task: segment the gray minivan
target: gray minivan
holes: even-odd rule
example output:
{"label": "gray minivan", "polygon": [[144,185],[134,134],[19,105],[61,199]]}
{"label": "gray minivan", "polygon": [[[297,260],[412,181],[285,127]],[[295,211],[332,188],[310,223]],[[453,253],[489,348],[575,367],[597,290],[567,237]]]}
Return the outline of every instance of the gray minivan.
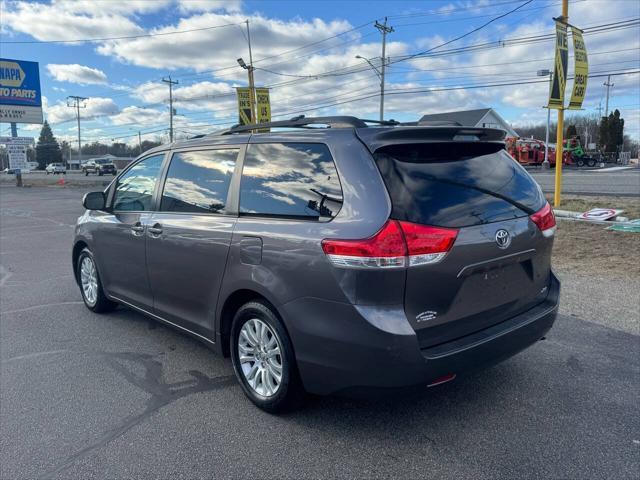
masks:
{"label": "gray minivan", "polygon": [[391,121],[376,125],[353,117],[295,118],[289,121],[235,128],[146,151],[102,192],[87,193],[83,201],[87,211],[77,221],[73,251],[73,268],[86,306],[94,312],[107,312],[121,303],[193,336],[231,359],[238,379],[248,398],[265,411],[281,411],[299,404],[305,391],[319,394],[373,392],[401,387],[432,386],[452,380],[461,373],[501,361],[542,339],[556,319],[560,286],[550,267],[551,253],[556,224],[552,210],[532,177],[504,150],[504,131],[449,125],[401,125]]}

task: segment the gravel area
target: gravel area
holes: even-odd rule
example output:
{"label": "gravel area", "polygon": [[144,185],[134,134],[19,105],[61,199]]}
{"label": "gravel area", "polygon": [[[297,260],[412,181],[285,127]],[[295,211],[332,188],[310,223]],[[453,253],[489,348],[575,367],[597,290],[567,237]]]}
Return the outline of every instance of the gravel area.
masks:
{"label": "gravel area", "polygon": [[554,269],[562,281],[561,307],[559,312],[640,336],[640,234],[607,231],[604,226],[570,221],[560,221],[554,248],[553,263]]}

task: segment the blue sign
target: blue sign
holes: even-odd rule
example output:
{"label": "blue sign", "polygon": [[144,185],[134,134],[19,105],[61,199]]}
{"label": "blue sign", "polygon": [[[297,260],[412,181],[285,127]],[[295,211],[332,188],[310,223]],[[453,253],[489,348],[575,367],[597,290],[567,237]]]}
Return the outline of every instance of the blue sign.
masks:
{"label": "blue sign", "polygon": [[0,58],[0,105],[16,106],[23,107],[42,107],[39,72],[39,66],[37,62],[24,61]]}

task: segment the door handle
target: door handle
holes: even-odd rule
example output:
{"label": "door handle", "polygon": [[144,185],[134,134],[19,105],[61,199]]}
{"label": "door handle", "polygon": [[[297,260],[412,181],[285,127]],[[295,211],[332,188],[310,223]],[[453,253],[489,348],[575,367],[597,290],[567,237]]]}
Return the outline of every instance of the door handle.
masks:
{"label": "door handle", "polygon": [[139,221],[132,226],[131,227],[131,231],[133,235],[137,236],[141,235],[144,231],[144,227],[145,228]]}
{"label": "door handle", "polygon": [[157,237],[161,235],[163,231],[162,226],[161,224],[157,223],[150,227],[148,229],[149,234],[153,237]]}

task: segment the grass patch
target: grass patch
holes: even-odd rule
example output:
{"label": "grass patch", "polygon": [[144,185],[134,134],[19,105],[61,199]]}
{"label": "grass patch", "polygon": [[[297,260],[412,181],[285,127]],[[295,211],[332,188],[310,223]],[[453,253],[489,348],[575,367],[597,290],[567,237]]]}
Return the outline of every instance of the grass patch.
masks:
{"label": "grass patch", "polygon": [[[620,209],[624,210],[623,216],[633,219],[640,218],[640,198],[636,197],[591,196],[564,195],[562,198],[560,209],[569,211],[584,212],[594,208],[605,208]],[[546,195],[547,199],[553,206],[553,194]]]}

